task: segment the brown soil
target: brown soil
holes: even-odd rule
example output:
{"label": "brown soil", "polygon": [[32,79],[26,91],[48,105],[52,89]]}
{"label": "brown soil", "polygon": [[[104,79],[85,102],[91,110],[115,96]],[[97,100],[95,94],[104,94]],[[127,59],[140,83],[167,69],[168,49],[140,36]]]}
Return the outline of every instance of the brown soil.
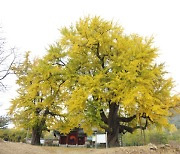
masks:
{"label": "brown soil", "polygon": [[122,147],[112,148],[104,149],[100,149],[84,148],[60,147],[40,146],[33,146],[28,144],[22,143],[2,142],[0,142],[0,154],[180,154],[180,144],[174,143],[166,145],[160,145],[156,146],[152,144],[151,144],[144,146]]}

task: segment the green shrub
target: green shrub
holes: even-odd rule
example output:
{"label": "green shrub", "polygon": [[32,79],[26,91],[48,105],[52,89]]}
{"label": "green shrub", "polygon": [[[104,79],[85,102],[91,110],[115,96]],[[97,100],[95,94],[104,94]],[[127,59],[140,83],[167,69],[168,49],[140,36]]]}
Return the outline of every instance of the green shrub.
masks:
{"label": "green shrub", "polygon": [[169,137],[168,135],[168,140],[171,141],[172,140],[177,142],[180,143],[180,129],[178,129],[178,130],[172,133],[170,133]]}
{"label": "green shrub", "polygon": [[[128,133],[124,135],[123,136],[123,146],[137,146],[146,144],[150,143],[157,144],[164,144],[168,143],[170,137],[170,133],[166,131],[159,131],[156,129],[154,129],[150,131],[147,130],[143,132],[143,131],[138,130],[134,133],[132,134]],[[176,133],[176,135],[171,135],[171,139],[174,140],[175,140],[179,137]]]}
{"label": "green shrub", "polygon": [[168,133],[167,132],[154,131],[152,132],[151,132],[148,134],[149,138],[149,142],[148,140],[149,143],[158,144],[164,144],[168,143]]}
{"label": "green shrub", "polygon": [[26,137],[26,133],[27,134],[25,130],[10,129],[1,129],[0,132],[0,138],[6,141],[19,142],[24,142]]}
{"label": "green shrub", "polygon": [[123,142],[123,146],[138,146],[143,145],[144,141],[144,140],[143,136],[140,131],[136,131],[136,132],[132,134],[128,133],[124,135],[123,136],[122,138]]}

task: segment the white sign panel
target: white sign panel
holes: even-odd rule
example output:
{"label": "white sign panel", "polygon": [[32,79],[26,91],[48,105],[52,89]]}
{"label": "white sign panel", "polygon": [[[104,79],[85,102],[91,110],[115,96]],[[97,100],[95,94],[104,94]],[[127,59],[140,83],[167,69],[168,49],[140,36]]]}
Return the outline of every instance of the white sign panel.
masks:
{"label": "white sign panel", "polygon": [[40,144],[44,144],[45,140],[44,142],[44,139],[40,139]]}
{"label": "white sign panel", "polygon": [[92,136],[92,141],[96,142],[94,141],[96,141],[96,136]]}
{"label": "white sign panel", "polygon": [[97,134],[96,138],[97,136],[97,142],[95,143],[106,143],[106,134]]}

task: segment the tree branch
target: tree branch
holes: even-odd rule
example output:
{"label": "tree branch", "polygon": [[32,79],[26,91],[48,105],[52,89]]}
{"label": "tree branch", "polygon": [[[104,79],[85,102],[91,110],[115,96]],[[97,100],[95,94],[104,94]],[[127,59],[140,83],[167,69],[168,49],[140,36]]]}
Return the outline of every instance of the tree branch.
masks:
{"label": "tree branch", "polygon": [[133,128],[128,126],[122,125],[120,125],[119,129],[119,133],[120,133],[124,132],[122,133],[127,132],[131,133],[135,130]]}
{"label": "tree branch", "polygon": [[145,130],[147,128],[148,124],[148,120],[146,118],[146,122],[144,126],[137,126],[132,129],[136,130],[134,129],[140,129]]}
{"label": "tree branch", "polygon": [[55,113],[50,111],[48,107],[47,107],[43,115],[44,117],[48,115],[48,114],[54,117],[56,116],[60,116],[65,117],[65,115],[63,114],[57,114]]}
{"label": "tree branch", "polygon": [[106,124],[108,124],[108,120],[102,108],[100,111],[100,113],[102,121]]}
{"label": "tree branch", "polygon": [[145,130],[147,128],[148,124],[148,120],[146,118],[146,122],[144,126],[139,126],[133,127],[122,125],[120,125],[119,130],[120,133],[123,133],[121,132],[126,133],[127,132],[132,133],[137,129]]}
{"label": "tree branch", "polygon": [[135,116],[137,115],[134,115],[130,117],[119,117],[118,120],[120,122],[130,122],[137,117]]}
{"label": "tree branch", "polygon": [[101,125],[99,126],[107,132],[112,132],[112,129],[110,127],[103,125],[99,124]]}
{"label": "tree branch", "polygon": [[146,113],[143,113],[143,115],[141,117],[145,119],[148,119],[152,124],[153,122],[153,120],[148,116],[146,116]]}
{"label": "tree branch", "polygon": [[102,57],[100,56],[99,51],[99,42],[96,44],[97,46],[96,50],[97,49],[96,55],[99,59],[101,63],[102,68],[106,67],[104,65],[104,56]]}
{"label": "tree branch", "polygon": [[7,57],[6,55],[5,59],[2,60],[8,59],[7,58],[8,57],[12,54],[14,54],[13,60],[12,61],[9,66],[7,70],[3,70],[7,72],[0,78],[0,80],[3,80],[6,76],[10,74],[10,70],[12,66],[14,63],[16,57],[14,53],[14,49],[13,48],[13,52],[11,52]]}

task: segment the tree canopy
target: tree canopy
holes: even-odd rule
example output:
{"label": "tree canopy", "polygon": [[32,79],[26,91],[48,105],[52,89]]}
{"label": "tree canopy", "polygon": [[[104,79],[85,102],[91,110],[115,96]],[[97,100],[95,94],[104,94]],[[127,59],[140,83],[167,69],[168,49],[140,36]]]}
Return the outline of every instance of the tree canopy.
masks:
{"label": "tree canopy", "polygon": [[[32,64],[25,62],[22,66],[15,69],[19,78],[17,82],[21,87],[19,90],[19,97],[13,100],[12,104],[11,111],[18,123],[26,124],[28,120],[32,127],[44,118],[46,119],[43,124],[49,128],[58,129],[65,133],[76,127],[82,127],[86,133],[91,134],[93,126],[108,133],[108,142],[110,146],[114,146],[118,145],[118,134],[129,132],[131,133],[137,129],[145,129],[152,124],[170,129],[174,128],[169,123],[167,117],[171,116],[174,109],[178,109],[179,105],[179,96],[171,93],[173,86],[172,79],[167,79],[163,76],[166,74],[163,64],[156,64],[155,61],[158,55],[158,49],[153,46],[153,38],[142,37],[136,34],[125,35],[122,27],[110,21],[103,20],[99,17],[91,18],[87,17],[78,21],[75,26],[61,28],[61,40],[56,44],[51,46],[46,56],[41,60],[36,61]],[[22,115],[28,117],[30,119],[22,119]]]}
{"label": "tree canopy", "polygon": [[158,55],[158,50],[153,45],[153,38],[145,38],[135,34],[125,35],[122,27],[113,23],[113,22],[106,21],[98,17],[90,18],[88,17],[76,23],[76,26],[72,26],[69,28],[63,28],[61,31],[62,37],[60,41],[63,51],[67,53],[68,57],[67,69],[67,73],[71,75],[69,79],[70,84],[69,86],[70,96],[66,103],[68,107],[68,113],[69,119],[68,124],[71,123],[75,126],[81,125],[87,132],[92,130],[90,128],[98,126],[108,132],[108,140],[110,145],[116,145],[117,139],[117,133],[124,133],[129,132],[131,133],[138,128],[145,129],[150,124],[154,124],[168,128],[172,128],[168,121],[167,117],[172,114],[170,109],[177,107],[179,97],[176,95],[172,95],[171,92],[173,85],[172,79],[167,79],[164,77],[165,73],[163,64],[156,64],[155,59]]}

